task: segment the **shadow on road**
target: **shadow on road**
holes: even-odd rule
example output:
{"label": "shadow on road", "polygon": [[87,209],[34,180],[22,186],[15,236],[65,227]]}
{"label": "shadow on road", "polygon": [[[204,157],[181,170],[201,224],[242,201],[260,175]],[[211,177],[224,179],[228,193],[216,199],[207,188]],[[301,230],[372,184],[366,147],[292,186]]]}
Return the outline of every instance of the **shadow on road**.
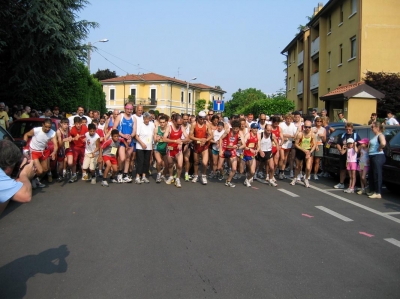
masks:
{"label": "shadow on road", "polygon": [[67,264],[65,259],[69,254],[69,252],[66,245],[62,245],[57,248],[50,248],[36,255],[30,255],[19,258],[7,264],[0,268],[0,298],[22,298],[26,295],[28,279],[39,273],[48,274],[59,273],[63,273],[67,271]]}

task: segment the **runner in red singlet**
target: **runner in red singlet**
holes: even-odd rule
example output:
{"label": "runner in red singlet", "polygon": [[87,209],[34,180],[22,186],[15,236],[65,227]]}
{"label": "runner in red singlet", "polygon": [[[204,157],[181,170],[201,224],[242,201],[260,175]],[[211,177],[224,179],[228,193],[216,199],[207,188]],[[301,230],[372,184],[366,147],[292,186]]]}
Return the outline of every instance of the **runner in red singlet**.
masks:
{"label": "runner in red singlet", "polygon": [[244,182],[244,186],[251,187],[251,183],[253,179],[254,173],[255,175],[256,164],[255,155],[257,154],[258,142],[258,136],[257,134],[258,130],[258,126],[255,122],[250,125],[250,131],[245,136],[243,142],[245,146],[243,154],[243,160],[246,164],[247,172],[246,178]]}

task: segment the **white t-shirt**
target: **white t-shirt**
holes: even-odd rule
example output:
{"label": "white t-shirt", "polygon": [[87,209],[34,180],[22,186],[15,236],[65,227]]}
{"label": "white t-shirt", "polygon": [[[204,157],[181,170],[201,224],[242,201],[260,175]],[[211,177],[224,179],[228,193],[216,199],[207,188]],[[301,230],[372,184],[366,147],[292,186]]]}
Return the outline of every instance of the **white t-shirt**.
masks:
{"label": "white t-shirt", "polygon": [[215,130],[213,133],[213,137],[214,141],[216,141],[217,143],[213,143],[212,148],[213,149],[216,151],[219,151],[219,147],[218,146],[217,148],[218,141],[219,141],[221,137],[225,132],[225,131],[223,128],[220,133],[218,130]]}
{"label": "white t-shirt", "polygon": [[[290,135],[295,136],[297,129],[294,123],[290,123],[289,127],[286,123],[287,122],[283,122],[279,124],[279,126],[282,132],[282,134],[286,134]],[[283,150],[284,149],[292,148],[293,138],[288,138],[282,145]]]}
{"label": "white t-shirt", "polygon": [[43,133],[42,127],[37,127],[33,129],[34,131],[34,135],[31,140],[30,144],[30,148],[36,151],[42,151],[46,149],[49,141],[56,135],[55,131],[51,130],[47,133]]}
{"label": "white t-shirt", "polygon": [[78,115],[73,115],[68,118],[69,122],[69,126],[70,128],[74,126],[74,118],[78,116],[78,117],[82,118],[86,118],[87,122],[87,125],[91,123],[92,121],[90,117],[84,115],[81,117]]}
{"label": "white t-shirt", "polygon": [[[86,140],[85,153],[88,154],[94,152],[94,151],[96,148],[96,142],[100,137],[96,132],[92,137],[89,132],[86,132],[85,134]],[[96,157],[99,153],[99,151],[98,150],[95,154]]]}
{"label": "white t-shirt", "polygon": [[393,117],[389,118],[386,122],[386,125],[397,125],[400,123]]}
{"label": "white t-shirt", "polygon": [[137,126],[138,125],[140,124],[143,123],[143,115],[140,116],[140,117],[135,114],[132,116],[135,118]]}
{"label": "white t-shirt", "polygon": [[[149,122],[147,126],[143,123],[139,123],[137,129],[136,134],[140,139],[145,144],[147,148],[144,150],[152,150],[154,131],[155,127],[153,122]],[[143,149],[140,143],[138,141],[136,144],[136,148],[139,149]]]}

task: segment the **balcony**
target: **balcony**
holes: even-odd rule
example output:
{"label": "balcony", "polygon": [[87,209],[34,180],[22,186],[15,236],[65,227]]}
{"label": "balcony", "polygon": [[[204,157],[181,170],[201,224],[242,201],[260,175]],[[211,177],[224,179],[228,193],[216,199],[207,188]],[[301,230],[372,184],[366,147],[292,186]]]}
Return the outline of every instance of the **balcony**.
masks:
{"label": "balcony", "polygon": [[298,67],[301,67],[303,65],[304,61],[304,51],[300,51],[302,52],[298,53],[298,60],[297,58],[298,62]]}
{"label": "balcony", "polygon": [[297,95],[299,95],[303,94],[303,91],[304,81],[302,80],[298,82],[297,89]]}
{"label": "balcony", "polygon": [[151,106],[155,106],[153,107],[157,106],[157,99],[145,98],[136,98],[134,102],[136,104],[134,105]]}
{"label": "balcony", "polygon": [[319,72],[317,72],[312,75],[311,74],[311,79],[310,90],[311,90],[315,89],[319,87]]}
{"label": "balcony", "polygon": [[319,55],[320,43],[320,39],[318,36],[313,42],[312,40],[311,47],[311,57],[313,57],[317,55],[318,53]]}

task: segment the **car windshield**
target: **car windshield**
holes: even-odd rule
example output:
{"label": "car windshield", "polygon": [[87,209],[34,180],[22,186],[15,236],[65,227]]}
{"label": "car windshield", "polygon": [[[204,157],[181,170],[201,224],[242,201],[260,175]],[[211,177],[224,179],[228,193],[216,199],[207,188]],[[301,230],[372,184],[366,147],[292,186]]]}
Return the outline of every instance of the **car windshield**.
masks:
{"label": "car windshield", "polygon": [[0,140],[8,140],[12,141],[12,138],[11,137],[4,128],[0,126]]}
{"label": "car windshield", "polygon": [[391,139],[389,143],[391,148],[396,147],[400,147],[400,132],[398,133]]}

